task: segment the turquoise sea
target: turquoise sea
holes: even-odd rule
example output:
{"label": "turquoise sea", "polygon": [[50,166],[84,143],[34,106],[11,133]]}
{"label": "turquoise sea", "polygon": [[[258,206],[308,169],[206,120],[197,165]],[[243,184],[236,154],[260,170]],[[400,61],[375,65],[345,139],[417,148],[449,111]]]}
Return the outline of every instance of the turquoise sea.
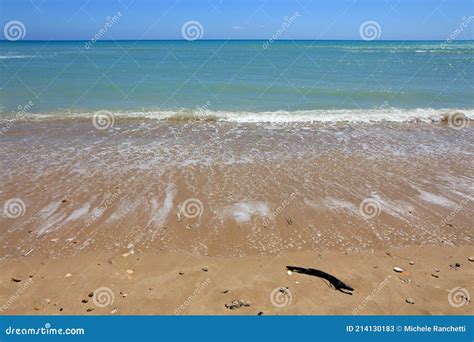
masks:
{"label": "turquoise sea", "polygon": [[105,110],[126,115],[141,115],[167,117],[184,113],[211,113],[223,119],[257,121],[271,113],[286,113],[287,117],[320,119],[378,117],[399,120],[431,117],[444,110],[464,110],[469,117],[474,109],[473,83],[474,79],[474,41],[465,41],[446,44],[440,41],[375,41],[279,41],[271,43],[263,41],[99,41],[93,44],[82,41],[66,41],[9,42],[1,41],[0,46],[0,110],[3,115],[14,113],[27,105],[27,113],[36,114],[67,115]]}

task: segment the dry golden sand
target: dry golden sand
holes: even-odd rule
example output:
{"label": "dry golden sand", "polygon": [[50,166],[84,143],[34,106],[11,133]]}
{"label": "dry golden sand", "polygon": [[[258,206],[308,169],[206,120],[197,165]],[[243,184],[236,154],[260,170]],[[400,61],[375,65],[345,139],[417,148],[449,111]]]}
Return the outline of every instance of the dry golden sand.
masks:
{"label": "dry golden sand", "polygon": [[[264,315],[355,314],[400,315],[423,314],[473,314],[472,303],[467,302],[461,295],[474,292],[474,263],[467,260],[474,252],[473,247],[420,246],[386,250],[373,253],[365,252],[344,253],[336,252],[296,252],[275,256],[253,256],[237,258],[200,256],[176,253],[116,255],[100,252],[50,260],[41,257],[12,260],[2,264],[0,299],[11,302],[3,314],[132,314],[181,314],[256,315],[262,311]],[[297,273],[287,274],[287,265],[315,268],[330,273],[355,289],[352,296],[328,287],[328,282],[316,277]],[[250,306],[232,310],[224,306],[234,300],[250,301]],[[94,304],[94,298],[87,295],[95,291],[98,300],[102,299],[108,306],[100,307]],[[394,267],[404,268],[404,273],[393,272]],[[286,296],[276,289],[288,288]],[[110,298],[104,292],[103,287],[110,289]],[[15,299],[18,288],[23,288],[22,293]],[[414,304],[406,303],[407,298],[414,299]],[[461,264],[456,270],[449,265]],[[12,282],[11,277],[22,281]]]}

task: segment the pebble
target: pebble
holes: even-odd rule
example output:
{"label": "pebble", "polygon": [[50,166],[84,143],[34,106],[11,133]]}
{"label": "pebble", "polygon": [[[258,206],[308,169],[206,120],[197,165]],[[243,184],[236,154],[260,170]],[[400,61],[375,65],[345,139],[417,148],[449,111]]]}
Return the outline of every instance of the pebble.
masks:
{"label": "pebble", "polygon": [[180,272],[177,274],[181,275],[184,275],[184,272]]}
{"label": "pebble", "polygon": [[65,278],[71,277],[73,275],[71,273],[67,273],[65,276]]}
{"label": "pebble", "polygon": [[89,308],[85,311],[90,312],[94,310],[94,308]]}
{"label": "pebble", "polygon": [[242,307],[246,307],[250,306],[250,302],[243,300],[233,300],[231,303],[227,304],[225,304],[225,307],[231,310],[237,309]]}
{"label": "pebble", "polygon": [[135,272],[133,270],[129,269],[126,271],[128,274],[132,274]]}
{"label": "pebble", "polygon": [[60,239],[57,238],[53,238],[55,239],[51,239],[50,242],[56,242]]}
{"label": "pebble", "polygon": [[456,263],[454,264],[450,264],[450,267],[456,270],[460,267],[461,267],[461,264],[460,263]]}
{"label": "pebble", "polygon": [[413,261],[409,261],[410,266],[411,265],[414,265],[416,263]]}
{"label": "pebble", "polygon": [[88,299],[84,299],[83,298],[82,303],[88,303]]}
{"label": "pebble", "polygon": [[14,277],[12,277],[11,280],[13,282],[21,282],[21,279]]}
{"label": "pebble", "polygon": [[406,301],[408,304],[415,304],[415,302],[413,298],[407,298]]}
{"label": "pebble", "polygon": [[204,267],[203,266],[202,271],[207,272],[208,272],[208,268]]}
{"label": "pebble", "polygon": [[403,272],[403,269],[399,267],[394,267],[393,269],[394,271],[399,273]]}
{"label": "pebble", "polygon": [[288,270],[287,273],[288,275],[292,275],[292,271]]}
{"label": "pebble", "polygon": [[123,257],[127,257],[131,254],[128,252],[127,253],[123,253],[122,256]]}
{"label": "pebble", "polygon": [[114,314],[118,312],[118,310],[119,309],[115,308],[111,311],[111,314]]}
{"label": "pebble", "polygon": [[88,298],[89,296],[90,298],[94,296],[94,294],[95,293],[91,292],[88,294]]}
{"label": "pebble", "polygon": [[468,261],[473,262],[474,262],[474,256],[470,256],[472,257],[468,257]]}
{"label": "pebble", "polygon": [[432,273],[431,276],[437,278],[439,278],[439,275]]}

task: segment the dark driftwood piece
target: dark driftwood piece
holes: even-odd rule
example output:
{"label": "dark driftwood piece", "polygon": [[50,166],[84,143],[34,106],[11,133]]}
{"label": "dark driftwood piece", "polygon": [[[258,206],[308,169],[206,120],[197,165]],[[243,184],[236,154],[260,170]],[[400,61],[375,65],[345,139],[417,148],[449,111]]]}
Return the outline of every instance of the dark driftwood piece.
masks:
{"label": "dark driftwood piece", "polygon": [[354,291],[354,289],[337,278],[323,271],[315,269],[292,266],[287,266],[287,269],[291,271],[304,274],[318,277],[327,280],[335,289],[340,291],[344,293],[352,295],[353,294],[347,291]]}

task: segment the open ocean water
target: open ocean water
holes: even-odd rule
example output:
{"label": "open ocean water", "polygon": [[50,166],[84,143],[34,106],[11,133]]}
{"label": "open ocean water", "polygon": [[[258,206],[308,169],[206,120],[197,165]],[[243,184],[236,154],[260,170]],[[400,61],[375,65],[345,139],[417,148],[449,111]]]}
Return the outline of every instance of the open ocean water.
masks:
{"label": "open ocean water", "polygon": [[21,111],[34,115],[62,116],[88,114],[101,110],[110,111],[116,115],[152,117],[162,119],[199,116],[216,120],[246,122],[289,121],[378,121],[437,120],[448,111],[461,111],[469,118],[474,118],[473,80],[474,76],[474,41],[453,42],[449,44],[439,41],[426,42],[378,41],[279,41],[270,43],[263,41],[119,41],[100,41],[93,44],[78,41],[64,42],[4,42],[0,43],[0,116],[9,117]]}

